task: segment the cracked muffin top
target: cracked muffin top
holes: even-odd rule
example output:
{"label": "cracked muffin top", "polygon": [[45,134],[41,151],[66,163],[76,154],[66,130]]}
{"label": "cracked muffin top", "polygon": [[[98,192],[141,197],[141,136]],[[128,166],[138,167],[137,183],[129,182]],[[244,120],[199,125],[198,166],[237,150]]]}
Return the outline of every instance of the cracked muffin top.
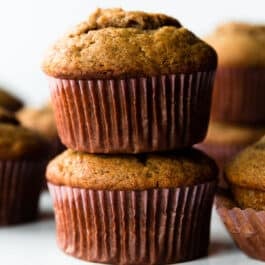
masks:
{"label": "cracked muffin top", "polygon": [[244,66],[255,67],[265,67],[265,54],[264,50],[265,44],[265,24],[251,24],[236,22],[231,22],[219,26],[212,34],[205,38],[206,41],[216,49],[218,56],[218,62],[220,66],[229,66],[234,67],[238,66],[240,67]]}
{"label": "cracked muffin top", "polygon": [[162,14],[151,14],[143,12],[131,11],[127,12],[121,9],[97,9],[88,19],[77,26],[57,41],[47,52],[42,67],[45,73],[53,77],[69,79],[82,78],[96,79],[147,76],[166,74],[185,73],[215,70],[217,63],[217,56],[215,52],[212,48],[189,31],[181,26],[179,22],[173,18]]}
{"label": "cracked muffin top", "polygon": [[193,185],[207,182],[216,179],[217,173],[217,168],[215,162],[203,153],[195,149],[186,149],[178,152],[158,154],[126,155],[96,155],[68,150],[58,156],[48,164],[46,175],[49,182],[58,185],[67,185],[73,187],[93,189],[124,190],[140,190],[154,188],[170,188]]}
{"label": "cracked muffin top", "polygon": [[5,160],[22,159],[28,157],[36,158],[41,157],[46,154],[49,147],[46,141],[37,133],[21,126],[18,121],[13,115],[13,114],[1,108],[0,109],[0,159]]}

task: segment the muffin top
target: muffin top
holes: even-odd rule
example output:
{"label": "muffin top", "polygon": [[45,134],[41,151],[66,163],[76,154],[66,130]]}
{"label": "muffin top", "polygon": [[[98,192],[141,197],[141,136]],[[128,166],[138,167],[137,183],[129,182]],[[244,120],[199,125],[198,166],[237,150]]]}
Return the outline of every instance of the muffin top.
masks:
{"label": "muffin top", "polygon": [[13,95],[6,91],[2,89],[0,89],[0,107],[1,107],[13,112],[14,110],[14,112],[20,109],[23,105],[23,103],[17,98]]}
{"label": "muffin top", "polygon": [[228,181],[232,184],[245,188],[253,189],[258,190],[265,190],[265,136],[262,139],[244,150],[240,154],[236,156],[234,160],[228,164],[225,170],[226,177]]}
{"label": "muffin top", "polygon": [[0,107],[0,159],[3,160],[22,159],[28,157],[37,158],[46,154],[47,144],[45,140],[37,133],[31,130],[22,127],[13,115]]}
{"label": "muffin top", "polygon": [[213,143],[222,145],[225,144],[229,144],[227,145],[234,144],[232,145],[241,144],[250,144],[258,140],[264,135],[265,135],[265,126],[259,126],[261,127],[256,126],[252,126],[232,124],[223,123],[215,122],[210,122],[210,123],[207,135],[205,142],[208,143]]}
{"label": "muffin top", "polygon": [[264,49],[265,45],[265,25],[259,24],[251,24],[235,22],[231,22],[222,25],[217,28],[211,35],[205,38],[206,41],[216,49],[218,56],[218,63],[220,66],[237,67],[265,67],[265,53]]}
{"label": "muffin top", "polygon": [[215,179],[218,171],[214,161],[201,152],[195,149],[189,149],[178,152],[165,154],[119,155],[98,155],[82,153],[68,150],[63,153],[49,163],[46,174],[49,182],[59,185],[67,185],[74,187],[93,189],[124,190],[131,190],[129,189],[140,190],[154,188],[169,188],[192,185],[207,182]]}
{"label": "muffin top", "polygon": [[46,106],[38,109],[34,108],[24,108],[18,112],[17,113],[17,117],[21,124],[25,127],[36,131],[43,135],[47,140],[52,140],[58,136],[52,108],[48,105]]}
{"label": "muffin top", "polygon": [[217,56],[215,52],[212,48],[189,31],[181,26],[179,22],[173,18],[162,14],[152,14],[133,11],[127,12],[121,9],[97,9],[88,19],[80,24],[67,34],[60,39],[48,50],[43,63],[43,69],[45,73],[51,76],[68,79],[77,78],[101,79],[159,75],[203,71],[208,71],[216,68],[217,60]]}

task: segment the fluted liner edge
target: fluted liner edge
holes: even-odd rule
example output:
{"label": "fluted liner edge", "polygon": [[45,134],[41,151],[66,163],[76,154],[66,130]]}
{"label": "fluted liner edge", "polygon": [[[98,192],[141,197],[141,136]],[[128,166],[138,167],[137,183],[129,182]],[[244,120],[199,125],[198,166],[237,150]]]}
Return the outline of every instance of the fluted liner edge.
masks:
{"label": "fluted liner edge", "polygon": [[138,191],[110,191],[82,189],[56,185],[47,183],[52,196],[55,210],[57,237],[58,244],[63,251],[78,258],[90,261],[115,264],[159,264],[172,263],[190,260],[206,255],[208,251],[210,218],[216,182],[207,183],[184,188],[166,189],[158,189]]}
{"label": "fluted liner edge", "polygon": [[189,74],[167,75],[151,77],[131,78],[120,80],[70,80],[54,78],[50,78],[51,96],[59,135],[62,141],[68,148],[91,153],[138,153],[171,150],[192,145],[203,140],[207,130],[209,120],[214,72],[201,72]]}
{"label": "fluted liner edge", "polygon": [[38,210],[38,204],[40,192],[44,181],[44,175],[45,167],[44,163],[35,161],[17,160],[15,161],[9,160],[5,161],[0,161],[0,225],[7,225],[21,223],[31,221],[37,218]]}
{"label": "fluted liner edge", "polygon": [[221,197],[217,197],[217,211],[220,217],[237,246],[246,254],[251,257],[260,260],[265,261],[265,211],[258,211],[250,208],[246,209],[242,209],[238,207],[234,207],[230,208],[223,204],[223,200]]}

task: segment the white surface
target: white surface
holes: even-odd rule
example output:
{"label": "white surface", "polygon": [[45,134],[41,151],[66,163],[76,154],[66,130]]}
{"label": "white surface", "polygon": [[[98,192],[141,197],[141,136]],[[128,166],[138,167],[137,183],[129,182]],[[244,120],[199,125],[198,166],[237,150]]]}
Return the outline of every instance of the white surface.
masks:
{"label": "white surface", "polygon": [[[94,264],[96,263],[88,263],[75,259],[64,254],[56,247],[55,230],[52,212],[51,200],[47,192],[43,197],[42,195],[41,206],[42,217],[38,222],[34,223],[7,228],[0,228],[0,264],[7,265],[71,265]],[[245,265],[264,264],[264,263],[256,261],[247,257],[235,247],[220,221],[215,211],[214,210],[212,222],[212,232],[210,249],[208,257],[194,261],[185,263],[185,264],[200,265],[222,265],[226,264],[241,265]]]}
{"label": "white surface", "polygon": [[174,0],[159,1],[105,0],[92,1],[88,0],[47,0],[43,1],[29,0],[9,0],[7,1],[1,0],[0,17],[0,30],[1,34],[0,51],[0,85],[4,86],[19,95],[29,104],[39,104],[47,100],[49,93],[46,80],[40,69],[40,65],[44,51],[48,46],[71,26],[85,19],[91,11],[98,7],[121,7],[132,10],[143,10],[155,12],[163,12],[178,18],[182,24],[196,33],[197,35],[202,36],[211,31],[218,23],[229,20],[240,20],[264,22],[265,0],[253,0],[249,1],[239,0],[224,0],[220,1],[206,0],[182,0],[178,1]]}

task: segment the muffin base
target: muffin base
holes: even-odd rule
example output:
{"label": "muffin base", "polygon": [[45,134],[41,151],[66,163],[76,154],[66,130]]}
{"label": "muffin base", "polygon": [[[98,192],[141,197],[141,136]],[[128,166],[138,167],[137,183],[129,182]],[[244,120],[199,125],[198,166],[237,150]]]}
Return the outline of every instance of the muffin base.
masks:
{"label": "muffin base", "polygon": [[215,85],[213,93],[213,100],[211,116],[213,120],[220,121],[253,124],[265,124],[265,111],[264,104],[265,92],[264,88],[265,80],[265,68],[255,68],[251,69],[247,68],[234,68],[220,67],[216,74]]}
{"label": "muffin base", "polygon": [[228,192],[224,193],[219,193],[216,200],[217,211],[222,220],[231,236],[236,244],[244,253],[253,258],[260,260],[265,261],[265,231],[264,227],[265,223],[265,211],[257,211],[251,208],[245,209],[238,208],[232,197]]}
{"label": "muffin base", "polygon": [[191,187],[168,189],[155,189],[139,191],[101,191],[60,186],[48,182],[48,186],[54,202],[57,236],[57,240],[61,249],[66,253],[84,260],[98,262],[116,264],[159,264],[172,263],[191,260],[208,254],[209,232],[211,212],[216,183],[209,182]]}
{"label": "muffin base", "polygon": [[173,150],[177,148],[190,146],[203,140],[208,127],[214,72],[201,72],[188,74],[167,75],[151,77],[128,78],[120,80],[69,80],[50,78],[51,97],[59,135],[62,141],[70,149],[92,153],[135,153]]}
{"label": "muffin base", "polygon": [[0,225],[7,225],[20,223],[32,221],[37,218],[38,212],[38,204],[41,188],[43,184],[43,177],[45,169],[44,163],[36,161],[32,161],[20,160],[14,161],[8,160],[10,161],[0,161]]}

